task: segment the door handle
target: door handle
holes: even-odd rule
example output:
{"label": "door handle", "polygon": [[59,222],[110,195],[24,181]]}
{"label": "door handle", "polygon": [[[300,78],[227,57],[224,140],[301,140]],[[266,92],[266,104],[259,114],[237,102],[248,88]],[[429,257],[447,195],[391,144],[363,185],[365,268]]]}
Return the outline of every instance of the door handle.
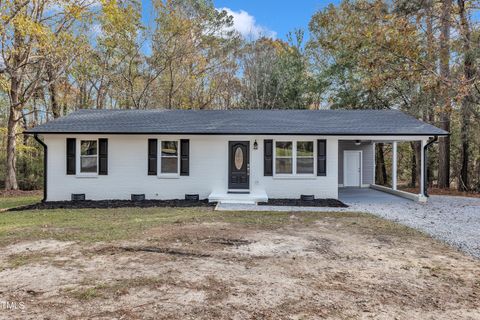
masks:
{"label": "door handle", "polygon": [[250,171],[250,164],[247,164],[247,175],[249,175]]}

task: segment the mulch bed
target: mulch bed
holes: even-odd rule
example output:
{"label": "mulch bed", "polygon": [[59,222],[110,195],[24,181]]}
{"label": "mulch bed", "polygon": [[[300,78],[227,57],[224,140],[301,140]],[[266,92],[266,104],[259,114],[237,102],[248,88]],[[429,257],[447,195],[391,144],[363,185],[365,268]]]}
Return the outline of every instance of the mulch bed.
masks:
{"label": "mulch bed", "polygon": [[155,207],[214,207],[217,203],[211,203],[206,200],[195,201],[183,200],[147,200],[141,201],[119,200],[100,200],[98,201],[88,200],[82,201],[57,201],[41,202],[34,204],[8,209],[7,211],[41,210],[60,209],[83,209],[81,208],[100,209],[120,208],[129,207],[138,207],[142,208]]}
{"label": "mulch bed", "polygon": [[348,207],[347,205],[340,201],[336,199],[316,199],[309,201],[302,200],[298,199],[269,199],[268,202],[262,202],[257,204],[259,205],[282,206],[291,206],[314,207]]}

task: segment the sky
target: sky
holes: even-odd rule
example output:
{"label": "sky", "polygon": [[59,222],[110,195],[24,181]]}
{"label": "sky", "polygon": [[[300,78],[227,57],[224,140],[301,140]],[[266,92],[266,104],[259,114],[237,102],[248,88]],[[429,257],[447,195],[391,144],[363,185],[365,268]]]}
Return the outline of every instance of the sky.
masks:
{"label": "sky", "polygon": [[[213,0],[216,8],[225,10],[234,17],[234,28],[244,36],[249,39],[254,39],[260,36],[269,36],[274,38],[285,39],[288,32],[300,28],[308,32],[308,24],[312,15],[317,11],[323,9],[331,3],[338,4],[340,0]],[[145,24],[151,25],[152,15],[151,0],[143,0],[142,3],[143,8],[142,17]]]}

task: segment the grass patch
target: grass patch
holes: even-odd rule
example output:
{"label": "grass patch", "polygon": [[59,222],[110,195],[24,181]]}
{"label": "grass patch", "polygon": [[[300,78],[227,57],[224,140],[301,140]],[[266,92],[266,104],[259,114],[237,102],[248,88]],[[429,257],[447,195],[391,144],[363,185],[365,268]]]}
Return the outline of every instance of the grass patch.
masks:
{"label": "grass patch", "polygon": [[37,262],[42,260],[44,256],[44,254],[36,253],[21,253],[19,254],[15,254],[9,255],[7,259],[6,260],[6,268],[16,268],[32,263]]}
{"label": "grass patch", "polygon": [[37,203],[41,201],[42,197],[41,195],[37,195],[33,195],[11,196],[0,196],[0,209],[8,209],[17,207],[22,206],[29,205]]}
{"label": "grass patch", "polygon": [[[166,280],[156,277],[137,277],[135,278],[130,278],[113,280],[109,282],[105,282],[91,286],[90,285],[95,281],[85,281],[82,288],[75,289],[73,288],[66,289],[65,292],[71,297],[75,299],[84,301],[99,298],[104,298],[124,295],[128,293],[129,289],[143,287],[154,287],[166,283]],[[171,279],[170,281],[171,285],[173,283]]]}
{"label": "grass patch", "polygon": [[177,209],[173,208],[120,208],[116,209],[75,209],[39,210],[15,212],[5,212],[0,215],[0,245],[22,240],[29,240],[52,239],[63,241],[80,241],[89,242],[108,241],[131,238],[140,234],[146,229],[163,224],[196,221],[206,216],[214,216],[213,211],[208,209],[188,208]]}
{"label": "grass patch", "polygon": [[395,222],[377,217],[369,214],[365,214],[361,219],[357,219],[353,218],[344,220],[344,227],[351,227],[352,232],[359,234],[364,234],[378,236],[397,236],[402,237],[407,236],[411,237],[418,236],[426,236],[426,234],[421,231],[412,228]]}
{"label": "grass patch", "polygon": [[[359,228],[366,232],[392,234],[412,234],[412,229],[366,214],[359,213],[333,212],[220,212],[208,207],[165,208],[133,208],[89,209],[71,209],[33,210],[14,212],[4,212],[0,214],[0,246],[20,241],[29,241],[45,239],[53,239],[61,241],[100,242],[107,242],[117,240],[139,238],[148,229],[167,224],[184,223],[219,222],[238,224],[248,227],[271,229],[279,228],[287,224],[309,224],[321,219],[339,219],[344,226],[352,225],[352,229]],[[3,206],[12,206],[40,200],[40,196],[33,195],[26,197],[19,197],[3,198]]]}
{"label": "grass patch", "polygon": [[67,290],[67,294],[71,297],[78,300],[85,301],[103,297],[103,294],[95,287],[91,287],[89,288],[84,288],[71,290]]}
{"label": "grass patch", "polygon": [[47,260],[54,263],[55,253],[38,251],[39,252],[28,252],[16,253],[8,255],[4,260],[1,266],[0,270],[9,269],[13,269],[21,267],[25,265],[42,262]]}
{"label": "grass patch", "polygon": [[[4,245],[18,241],[48,239],[53,239],[61,241],[98,242],[135,238],[140,236],[145,231],[151,228],[167,224],[213,222],[237,223],[249,226],[267,228],[276,228],[289,223],[309,223],[322,218],[331,217],[352,218],[366,215],[353,213],[304,213],[272,212],[219,212],[209,208],[119,208],[115,209],[72,209],[38,210],[15,212],[5,212],[0,215],[0,245]],[[296,219],[291,219],[293,214]]]}

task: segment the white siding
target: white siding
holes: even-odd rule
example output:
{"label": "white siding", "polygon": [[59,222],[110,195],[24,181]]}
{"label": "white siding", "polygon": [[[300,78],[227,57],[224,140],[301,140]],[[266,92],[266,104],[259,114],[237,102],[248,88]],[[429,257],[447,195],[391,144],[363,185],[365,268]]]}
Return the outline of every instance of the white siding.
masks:
{"label": "white siding", "polygon": [[[311,136],[307,138],[288,136],[231,136],[209,135],[182,136],[130,135],[43,135],[48,148],[48,201],[70,200],[72,193],[85,193],[87,199],[95,200],[108,199],[129,199],[132,193],[145,194],[147,199],[183,199],[186,193],[198,193],[203,200],[212,192],[226,192],[228,187],[228,141],[250,141],[250,190],[265,190],[269,198],[297,198],[302,194],[313,194],[318,198],[338,198],[338,140],[333,137]],[[263,177],[263,139],[285,140],[294,139],[327,139],[327,177],[293,178]],[[173,178],[164,178],[147,175],[147,141],[150,137],[161,140],[190,139],[190,175]],[[66,174],[66,137],[79,139],[98,138],[108,138],[108,176],[84,177]],[[255,139],[258,144],[258,150],[252,150]]]}

